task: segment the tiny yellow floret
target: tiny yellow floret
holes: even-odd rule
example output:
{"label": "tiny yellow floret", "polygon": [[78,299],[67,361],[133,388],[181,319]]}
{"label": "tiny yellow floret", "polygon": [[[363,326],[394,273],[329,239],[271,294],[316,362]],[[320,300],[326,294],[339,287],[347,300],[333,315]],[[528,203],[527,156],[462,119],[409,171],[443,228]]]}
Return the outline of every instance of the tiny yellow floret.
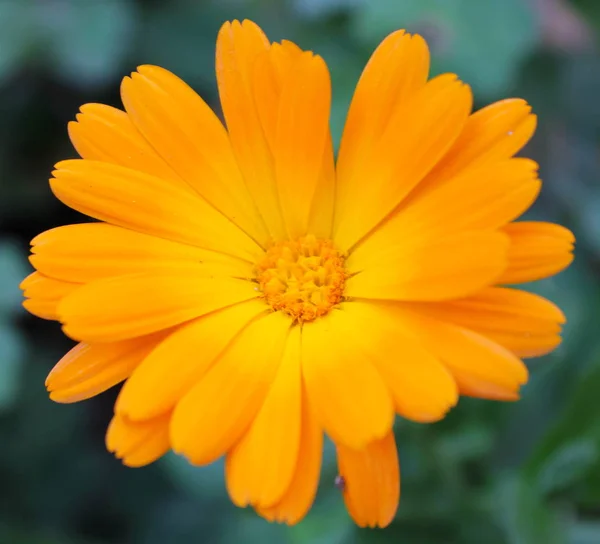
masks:
{"label": "tiny yellow floret", "polygon": [[296,240],[279,242],[272,245],[257,265],[256,279],[266,301],[274,310],[283,311],[300,323],[310,321],[326,314],[342,300],[344,285],[347,274],[344,268],[344,258],[330,240],[319,239],[312,235],[307,235]]}

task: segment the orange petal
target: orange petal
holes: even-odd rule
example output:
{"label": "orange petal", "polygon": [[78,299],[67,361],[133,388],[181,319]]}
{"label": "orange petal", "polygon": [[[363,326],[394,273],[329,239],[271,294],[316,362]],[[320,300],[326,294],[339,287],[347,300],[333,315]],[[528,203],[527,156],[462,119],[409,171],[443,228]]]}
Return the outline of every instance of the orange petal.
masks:
{"label": "orange petal", "polygon": [[516,154],[529,140],[535,131],[537,118],[531,112],[531,108],[524,99],[507,99],[492,104],[476,112],[470,116],[460,136],[454,143],[452,147],[427,178],[427,182],[435,180],[449,179],[464,169],[478,166],[483,163],[491,163],[509,158]]}
{"label": "orange petal", "polygon": [[228,278],[204,277],[189,268],[173,268],[168,271],[159,271],[143,274],[134,274],[101,280],[86,284],[61,301],[58,308],[59,317],[64,324],[64,332],[75,339],[91,342],[108,342],[141,336],[165,329],[236,303],[255,298],[256,292],[251,282]]}
{"label": "orange petal", "polygon": [[466,298],[435,303],[416,303],[411,306],[420,312],[420,313],[470,329],[491,339],[522,357],[539,356],[553,350],[560,342],[560,329],[565,320],[564,315],[559,308],[549,301],[537,295],[519,290],[496,287],[492,287]]}
{"label": "orange petal", "polygon": [[[304,57],[300,48],[291,42],[284,41],[280,44],[274,43],[267,49],[259,47],[261,51],[252,62],[252,69],[247,75],[250,79],[254,101],[262,129],[270,150],[275,149],[277,142],[277,129],[280,107],[281,93],[283,85],[296,68],[298,61]],[[233,23],[239,35],[248,32],[252,33],[256,30],[251,23],[245,21],[240,28]]]}
{"label": "orange petal", "polygon": [[91,217],[143,233],[226,253],[254,261],[261,249],[247,235],[201,198],[183,189],[146,174],[111,164],[85,160],[68,160],[57,164],[50,183],[54,194],[67,205]]}
{"label": "orange petal", "polygon": [[232,501],[239,506],[253,505],[259,507],[268,507],[277,503],[288,489],[296,470],[299,449],[301,429],[301,393],[302,383],[300,363],[300,327],[296,326],[291,329],[286,345],[286,349],[276,377],[262,407],[248,430],[227,456],[226,470],[227,488]]}
{"label": "orange petal", "polygon": [[233,154],[227,133],[220,120],[198,94],[180,79],[169,71],[155,66],[140,66],[132,76],[123,80],[121,91],[122,100],[129,115],[136,127],[178,175],[183,179],[208,202],[262,245],[268,242],[267,233],[244,183]]}
{"label": "orange petal", "polygon": [[350,199],[368,180],[360,178],[356,173],[364,169],[390,121],[391,114],[399,105],[410,102],[417,92],[422,89],[427,80],[429,68],[429,52],[426,42],[418,35],[405,34],[404,30],[399,30],[386,37],[372,55],[363,72],[356,88],[350,107],[341,142],[337,165],[340,200]]}
{"label": "orange petal", "polygon": [[185,455],[193,464],[203,465],[212,462],[230,450],[248,428],[261,407],[276,375],[281,359],[286,338],[289,332],[290,320],[280,312],[275,312],[251,322],[195,386],[188,392],[175,409],[171,426],[171,438],[174,451]]}
{"label": "orange petal", "polygon": [[167,413],[153,419],[141,422],[132,422],[121,416],[115,415],[111,421],[106,434],[106,446],[109,451],[114,453],[117,458],[121,459],[124,464],[130,467],[140,467],[152,463],[166,453],[170,448],[169,435],[168,431],[171,414]]}
{"label": "orange petal", "polygon": [[337,442],[356,448],[362,448],[370,441],[383,437],[393,425],[393,403],[385,383],[366,355],[356,350],[345,334],[344,317],[340,311],[336,310],[315,321],[304,324],[302,334],[302,360],[303,374],[310,401],[325,431]]}
{"label": "orange petal", "polygon": [[137,130],[126,113],[110,106],[90,103],[81,107],[81,113],[77,115],[77,121],[69,122],[68,129],[70,138],[75,148],[82,158],[116,164],[153,175],[162,179],[168,180],[188,189],[187,185],[156,152],[141,134]]}
{"label": "orange petal", "polygon": [[144,359],[122,388],[115,406],[115,411],[133,420],[149,419],[172,409],[175,405],[204,375],[236,335],[253,319],[267,309],[263,301],[248,301],[209,314],[181,326]]}
{"label": "orange petal", "polygon": [[508,253],[508,267],[499,279],[497,283],[510,284],[527,282],[545,278],[554,275],[566,268],[573,260],[573,249],[575,238],[569,230],[557,224],[541,222],[517,222],[505,226],[503,230],[510,238],[511,244]]}
{"label": "orange petal", "polygon": [[466,231],[435,238],[421,238],[417,236],[398,239],[389,236],[387,250],[373,256],[365,252],[353,254],[347,259],[347,267],[355,274],[346,281],[345,296],[352,297],[397,300],[442,300],[466,296],[494,283],[504,270],[507,262],[508,237],[502,233],[489,231]]}
{"label": "orange petal", "polygon": [[79,288],[81,284],[57,280],[46,276],[36,271],[29,275],[20,285],[27,300],[23,301],[23,306],[32,314],[44,319],[53,320],[58,320],[57,309],[58,304],[63,298]]}
{"label": "orange petal", "polygon": [[274,171],[273,159],[258,114],[252,86],[254,68],[258,58],[269,49],[269,41],[260,28],[251,21],[233,21],[232,23],[226,22],[219,31],[216,48],[216,72],[220,98],[232,147],[249,191],[273,239],[284,239],[286,232],[278,200]]}
{"label": "orange petal", "polygon": [[[281,107],[282,88],[286,81],[287,88],[294,87],[289,83],[298,79],[298,66],[307,64],[307,56],[302,54],[302,49],[290,42],[284,41],[280,44],[274,43],[269,50],[261,53],[255,60],[252,79],[254,94],[254,98],[261,125],[271,151],[282,148],[277,135],[280,111],[286,112],[288,121],[292,112],[299,109],[295,106],[285,109]],[[309,214],[307,231],[318,237],[331,238],[335,189],[335,174],[333,148],[330,136],[328,136],[324,145],[320,177],[316,185]],[[315,148],[315,142],[312,138],[309,145],[301,144],[295,152],[298,153]],[[296,167],[305,168],[309,166],[301,158],[291,173],[297,177]],[[303,189],[306,197],[306,183],[303,178],[298,184],[297,189]],[[302,120],[314,124],[313,111]],[[318,99],[320,105],[324,96],[329,100],[330,91],[328,82],[326,93]],[[311,81],[310,77],[305,77],[299,86],[304,85],[306,80]],[[302,98],[303,103],[310,103],[306,99]],[[306,175],[307,179],[312,179],[312,175]],[[287,186],[292,186],[288,179]],[[295,115],[300,119],[303,115]],[[287,96],[292,94],[289,90]]]}
{"label": "orange petal", "polygon": [[522,361],[509,351],[491,340],[471,330],[435,319],[413,310],[410,305],[390,303],[381,303],[382,311],[386,311],[391,319],[395,320],[400,330],[412,335],[426,346],[447,366],[458,385],[461,394],[501,400],[513,400],[518,398],[519,387],[527,381],[528,371]]}
{"label": "orange petal", "polygon": [[320,177],[318,181],[309,216],[308,226],[307,230],[318,238],[330,239],[332,237],[333,219],[335,206],[336,178],[335,173],[333,144],[330,136],[328,136],[323,156]]}
{"label": "orange petal", "polygon": [[[451,75],[447,74],[433,79],[405,103],[400,104],[391,114],[388,126],[376,142],[370,155],[356,165],[351,174],[359,181],[349,182],[347,191],[342,190],[343,178],[339,178],[340,189],[337,197],[334,230],[334,239],[341,250],[348,251],[382,221],[425,176],[445,153],[459,135],[471,109],[472,96],[469,88]],[[373,102],[379,98],[373,95]]]}
{"label": "orange petal", "polygon": [[419,422],[430,422],[440,420],[458,402],[458,389],[451,374],[439,360],[416,341],[399,331],[395,321],[375,303],[356,301],[340,304],[340,319],[344,328],[345,338],[352,350],[362,351],[374,365],[390,390],[397,412],[404,417]]}
{"label": "orange petal", "polygon": [[331,97],[331,88],[328,70],[322,58],[304,52],[282,85],[277,122],[275,144],[273,150],[278,191],[283,215],[289,237],[293,239],[306,234],[312,204],[323,167],[323,158],[329,142],[329,117]]}
{"label": "orange petal", "polygon": [[308,401],[305,389],[303,387],[300,440],[295,471],[291,483],[280,501],[271,507],[256,507],[256,511],[267,520],[294,525],[304,517],[312,505],[316,496],[321,467],[323,444],[323,433]]}
{"label": "orange petal", "polygon": [[353,260],[366,260],[371,255],[387,250],[391,242],[396,244],[400,241],[422,237],[442,236],[454,231],[482,229],[488,230],[495,229],[518,217],[529,208],[539,193],[541,183],[537,177],[538,164],[533,161],[519,158],[497,163],[483,165],[478,169],[470,169],[441,185],[434,185],[422,190],[420,185],[405,201],[394,214],[359,244],[353,251]]}
{"label": "orange petal", "polygon": [[387,527],[393,519],[397,510],[400,496],[400,478],[399,465],[396,446],[393,432],[391,430],[384,438],[371,443],[361,450],[353,450],[338,444],[337,451],[339,471],[344,487],[343,494],[348,511],[359,527]]}
{"label": "orange petal", "polygon": [[51,371],[46,380],[46,386],[50,394],[50,398],[56,402],[63,403],[71,403],[90,398],[112,387],[128,378],[133,371],[149,352],[164,338],[163,333],[135,339],[103,344],[91,344],[80,343],[68,352],[55,366]]}
{"label": "orange petal", "polygon": [[198,268],[204,274],[248,278],[253,276],[253,265],[247,261],[223,254],[145,234],[103,223],[88,223],[58,227],[45,232],[35,237],[31,242],[33,254],[30,258],[32,265],[44,274],[67,281],[85,283],[104,278],[161,269],[167,269],[172,266],[190,265]]}

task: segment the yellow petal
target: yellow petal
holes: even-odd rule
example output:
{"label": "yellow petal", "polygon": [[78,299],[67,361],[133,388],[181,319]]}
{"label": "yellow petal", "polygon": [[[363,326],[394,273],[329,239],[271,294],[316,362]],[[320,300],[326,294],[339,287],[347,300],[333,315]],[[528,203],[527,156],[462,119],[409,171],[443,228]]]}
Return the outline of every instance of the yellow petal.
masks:
{"label": "yellow petal", "polygon": [[63,403],[71,403],[90,398],[112,387],[128,378],[133,371],[144,358],[163,338],[164,334],[156,334],[151,336],[116,342],[90,345],[85,343],[80,343],[68,352],[55,366],[46,379],[46,386],[50,394],[50,398],[56,402]]}
{"label": "yellow petal", "polygon": [[487,231],[466,231],[427,240],[416,236],[408,239],[389,239],[387,250],[367,259],[360,255],[351,255],[347,262],[348,268],[356,274],[347,280],[344,295],[350,297],[396,300],[442,300],[466,296],[494,283],[504,270],[507,262],[508,237],[502,233]]}
{"label": "yellow petal", "polygon": [[565,320],[564,315],[559,308],[549,301],[537,295],[520,290],[495,287],[483,290],[467,298],[434,303],[414,303],[411,307],[426,315],[470,329],[491,339],[522,357],[539,356],[553,350],[560,342],[560,329]]}
{"label": "yellow petal", "polygon": [[256,507],[256,511],[267,520],[294,525],[304,517],[312,505],[316,496],[321,467],[323,443],[323,432],[309,403],[305,388],[303,388],[302,399],[301,429],[297,462],[291,483],[280,501],[271,507]]}
{"label": "yellow petal", "polygon": [[323,156],[320,177],[316,187],[315,194],[312,203],[308,223],[308,232],[319,238],[331,239],[332,235],[333,221],[335,205],[336,179],[334,161],[333,144],[330,136],[328,136]]}
{"label": "yellow petal", "polygon": [[145,358],[122,388],[115,406],[115,411],[133,420],[148,419],[172,409],[175,405],[204,375],[236,335],[254,318],[268,309],[262,301],[248,301],[209,314],[181,326]]}
{"label": "yellow petal", "polygon": [[134,274],[101,280],[86,284],[61,301],[58,308],[59,317],[64,324],[64,332],[75,339],[91,342],[108,342],[141,336],[165,329],[236,303],[257,297],[252,282],[227,278],[203,277],[189,268],[173,268],[168,271],[159,271],[143,274]]}
{"label": "yellow petal", "polygon": [[396,446],[393,432],[390,431],[384,438],[369,444],[362,450],[353,450],[342,445],[337,444],[337,451],[339,471],[344,487],[343,491],[345,503],[349,513],[359,527],[385,527],[390,524],[394,517],[398,506],[400,495],[400,478],[399,465]]}
{"label": "yellow petal", "polygon": [[122,100],[131,119],[137,128],[175,172],[209,203],[263,246],[268,242],[267,233],[244,183],[233,154],[227,132],[218,118],[206,103],[183,81],[167,70],[156,66],[140,66],[132,76],[123,80],[121,91]]}
{"label": "yellow petal", "polygon": [[[312,88],[327,86],[315,100],[319,104],[322,115],[329,115],[329,107],[325,109],[321,107],[330,101],[329,77],[319,60],[302,53],[301,48],[290,42],[284,41],[280,44],[275,43],[267,50],[258,55],[253,68],[253,94],[260,122],[271,152],[275,153],[280,174],[288,168],[292,177],[281,176],[279,182],[284,210],[288,201],[287,212],[293,214],[291,219],[303,218],[308,212],[308,229],[303,229],[318,237],[331,238],[335,189],[335,175],[333,147],[329,133],[323,146],[319,178],[314,188],[307,180],[314,180],[316,154],[314,150],[322,143],[313,135],[322,132],[323,122],[318,119],[304,86],[309,82]],[[301,133],[289,132],[284,140],[279,139],[278,131],[285,125],[300,122],[305,128],[310,126],[308,142],[299,142],[287,150],[291,138],[302,138]],[[310,192],[314,189],[310,209],[295,210],[291,189],[301,192],[301,199],[305,208],[309,201]],[[284,100],[294,99],[300,103],[282,106],[282,90],[285,84],[287,88]],[[310,107],[310,112],[305,115],[301,114],[301,107]],[[307,164],[301,154],[310,155],[311,162]],[[317,73],[301,74],[308,71]],[[289,161],[282,162],[287,156]],[[280,113],[286,114],[282,119]]]}
{"label": "yellow petal", "polygon": [[440,420],[458,402],[458,389],[450,373],[443,364],[422,345],[400,331],[394,320],[375,303],[356,301],[340,304],[345,337],[352,350],[362,351],[377,369],[391,393],[397,412],[403,417],[420,422],[430,422]]}
{"label": "yellow petal", "polygon": [[303,374],[310,401],[324,429],[334,441],[356,448],[362,448],[370,441],[383,437],[393,425],[393,403],[389,392],[383,380],[366,355],[356,350],[345,334],[345,317],[341,311],[336,310],[316,321],[304,324],[302,334],[302,360]]}
{"label": "yellow petal", "polygon": [[508,267],[499,279],[498,283],[510,284],[527,282],[545,278],[554,275],[566,268],[573,260],[573,248],[575,240],[573,235],[568,229],[556,224],[541,222],[518,222],[507,225],[503,230],[510,238],[510,245],[508,253]]}
{"label": "yellow petal", "polygon": [[188,189],[187,185],[157,153],[135,127],[125,112],[107,105],[90,103],[81,107],[81,113],[77,114],[77,121],[69,122],[68,129],[70,138],[75,148],[82,158],[115,164],[141,171],[179,185]]}
{"label": "yellow petal", "polygon": [[124,464],[130,467],[140,467],[153,462],[166,453],[170,448],[168,428],[171,414],[167,413],[153,419],[141,422],[132,422],[118,415],[114,416],[108,428],[106,436],[106,446],[109,451],[114,453],[117,458],[121,459]]}
{"label": "yellow petal", "polygon": [[32,314],[44,319],[53,320],[58,320],[57,307],[59,302],[66,296],[82,286],[81,284],[57,280],[44,275],[36,271],[29,275],[20,285],[27,300],[23,301],[23,306]]}
{"label": "yellow petal", "polygon": [[537,177],[537,162],[519,158],[491,164],[486,164],[478,169],[470,169],[441,185],[435,185],[422,189],[420,185],[394,213],[389,219],[366,238],[352,251],[352,262],[359,262],[387,249],[391,242],[397,244],[401,241],[423,237],[441,236],[456,231],[482,229],[491,230],[502,226],[519,216],[531,206],[540,191],[541,183]]}
{"label": "yellow petal", "polygon": [[258,58],[269,49],[269,41],[257,25],[250,21],[239,22],[225,23],[218,34],[216,49],[216,72],[220,99],[230,138],[232,147],[249,191],[252,196],[272,238],[278,240],[283,239],[286,233],[278,199],[272,155],[258,116],[252,85],[253,71]]}
{"label": "yellow petal", "polygon": [[227,488],[232,501],[239,506],[246,506],[250,504],[260,507],[269,507],[280,501],[289,487],[296,470],[299,449],[301,428],[301,393],[302,383],[300,361],[300,327],[296,326],[291,329],[285,352],[275,379],[262,407],[248,430],[227,456],[226,470]]}
{"label": "yellow petal", "polygon": [[212,462],[230,450],[248,428],[261,407],[277,373],[291,321],[280,312],[275,312],[251,322],[202,378],[179,403],[175,409],[171,426],[171,438],[174,451],[183,454],[194,464],[202,465]]}
{"label": "yellow petal", "polygon": [[68,160],[57,164],[50,183],[54,194],[67,205],[87,215],[115,225],[175,241],[218,251],[254,261],[261,249],[247,235],[201,198],[183,189],[146,174],[115,165],[85,160]]}
{"label": "yellow petal", "polygon": [[350,199],[369,179],[361,179],[357,172],[364,170],[390,121],[391,114],[399,105],[410,102],[416,93],[425,85],[429,70],[429,53],[427,45],[421,36],[406,34],[402,29],[391,34],[383,40],[372,55],[363,72],[355,90],[344,129],[337,164],[339,183],[339,199],[343,201]]}
{"label": "yellow petal", "polygon": [[[245,77],[250,78],[254,102],[260,123],[269,148],[273,151],[277,144],[277,127],[280,108],[281,93],[283,85],[296,68],[297,62],[304,57],[300,48],[291,42],[284,41],[280,44],[274,42],[267,50],[261,45],[257,48],[261,50],[251,62],[253,68],[247,67],[248,73]],[[250,23],[245,21],[239,28],[234,21],[233,25],[239,36],[248,33],[258,32]],[[227,28],[227,23],[223,30]]]}
{"label": "yellow petal", "polygon": [[293,239],[306,234],[311,207],[323,165],[323,157],[329,141],[329,116],[331,96],[331,88],[328,70],[322,58],[304,52],[292,71],[283,83],[279,105],[275,143],[273,150],[278,191],[284,219],[289,237]]}
{"label": "yellow petal", "polygon": [[167,269],[172,266],[195,266],[204,274],[245,278],[252,278],[252,264],[247,261],[212,251],[185,244],[178,243],[104,223],[88,223],[58,227],[45,232],[35,237],[31,242],[33,254],[30,258],[32,265],[44,274],[67,281],[85,283],[104,278],[161,269]]}
{"label": "yellow petal", "polygon": [[393,303],[380,303],[383,311],[389,312],[390,319],[395,319],[399,328],[422,343],[447,366],[458,385],[461,394],[503,400],[515,400],[518,396],[519,387],[527,382],[528,372],[522,361],[505,348],[485,337],[471,330],[436,319],[411,309],[410,305]]}
{"label": "yellow petal", "polygon": [[348,191],[342,190],[343,182],[339,177],[340,190],[337,196],[334,227],[334,239],[341,250],[348,251],[382,221],[425,176],[445,153],[459,135],[471,109],[472,98],[470,89],[451,75],[447,74],[431,80],[408,101],[399,105],[390,115],[389,123],[381,136],[375,143],[369,156],[356,165],[352,172],[358,181],[348,183]]}
{"label": "yellow petal", "polygon": [[479,166],[483,163],[490,163],[510,158],[520,150],[530,139],[536,129],[536,116],[530,113],[531,108],[524,99],[507,99],[492,104],[476,112],[470,116],[460,136],[448,152],[430,174],[427,178],[427,182],[435,180],[448,179],[465,169]]}

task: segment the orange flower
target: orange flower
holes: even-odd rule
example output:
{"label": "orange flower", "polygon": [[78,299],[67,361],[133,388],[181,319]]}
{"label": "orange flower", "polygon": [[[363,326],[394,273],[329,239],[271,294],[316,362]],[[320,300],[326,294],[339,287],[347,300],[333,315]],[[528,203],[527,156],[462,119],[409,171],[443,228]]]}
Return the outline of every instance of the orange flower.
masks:
{"label": "orange flower", "polygon": [[59,162],[50,182],[54,194],[67,205],[101,222],[57,227],[34,238],[31,261],[37,270],[23,282],[27,308],[37,316],[62,322],[65,333],[80,343],[55,366],[46,381],[52,400],[69,403],[91,397],[125,380],[107,435],[107,447],[131,467],[150,463],[172,448],[200,466],[226,455],[227,488],[235,505],[252,505],[266,519],[296,524],[312,505],[319,478],[323,431],[336,443],[341,485],[348,510],[359,526],[386,526],[394,517],[399,497],[399,467],[392,428],[395,414],[421,423],[440,420],[461,395],[515,401],[528,373],[520,358],[550,353],[559,343],[563,313],[546,299],[504,285],[548,277],[572,262],[573,234],[558,225],[536,222],[513,223],[534,201],[540,189],[536,162],[514,156],[533,135],[536,119],[523,99],[502,100],[473,114],[470,88],[449,73],[428,81],[429,52],[422,38],[399,31],[388,36],[374,53],[360,80],[351,105],[336,164],[329,132],[330,80],[325,61],[287,41],[272,44],[253,22],[225,23],[217,39],[217,80],[227,128],[191,88],[162,67],[142,66],[121,84],[125,112],[99,104],[84,105],[68,132],[82,159]]}

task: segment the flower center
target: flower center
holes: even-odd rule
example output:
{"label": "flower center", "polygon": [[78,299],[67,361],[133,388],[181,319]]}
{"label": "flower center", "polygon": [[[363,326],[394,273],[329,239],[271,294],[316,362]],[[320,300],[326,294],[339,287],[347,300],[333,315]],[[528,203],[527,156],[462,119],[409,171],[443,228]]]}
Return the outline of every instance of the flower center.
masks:
{"label": "flower center", "polygon": [[296,240],[279,242],[270,247],[263,258],[257,265],[257,280],[264,297],[273,309],[282,311],[288,314],[297,322],[311,321],[328,313],[331,308],[341,301],[347,272],[343,269],[344,259],[329,240],[320,240],[310,234]]}

